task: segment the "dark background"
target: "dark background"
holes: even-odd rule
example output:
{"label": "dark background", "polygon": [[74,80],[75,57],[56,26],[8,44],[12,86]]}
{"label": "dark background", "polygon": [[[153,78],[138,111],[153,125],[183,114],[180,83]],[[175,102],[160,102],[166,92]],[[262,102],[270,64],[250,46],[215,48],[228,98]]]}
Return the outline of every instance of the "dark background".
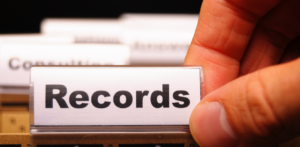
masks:
{"label": "dark background", "polygon": [[36,33],[40,31],[40,23],[43,18],[51,17],[54,18],[66,18],[64,17],[73,18],[117,18],[121,14],[125,12],[138,13],[178,13],[195,14],[199,13],[202,0],[1,0],[0,5],[0,34],[15,33]]}

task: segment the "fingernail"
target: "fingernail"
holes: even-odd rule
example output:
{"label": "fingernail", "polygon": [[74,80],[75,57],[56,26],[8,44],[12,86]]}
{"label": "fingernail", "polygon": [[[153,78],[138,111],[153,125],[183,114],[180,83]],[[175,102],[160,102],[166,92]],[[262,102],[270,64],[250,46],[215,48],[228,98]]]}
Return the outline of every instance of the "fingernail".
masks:
{"label": "fingernail", "polygon": [[208,102],[210,103],[203,104],[196,107],[193,112],[191,116],[190,123],[190,127],[192,134],[194,138],[200,146],[208,147],[211,146],[215,147],[222,146],[237,146],[238,142],[238,139],[236,135],[228,121],[225,110],[222,104],[218,102]]}

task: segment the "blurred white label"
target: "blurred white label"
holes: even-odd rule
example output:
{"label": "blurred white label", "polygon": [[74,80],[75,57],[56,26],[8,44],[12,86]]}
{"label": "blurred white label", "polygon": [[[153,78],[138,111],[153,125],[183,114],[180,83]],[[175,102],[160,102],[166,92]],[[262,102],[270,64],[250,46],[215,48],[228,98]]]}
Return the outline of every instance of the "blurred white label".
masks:
{"label": "blurred white label", "polygon": [[149,14],[143,13],[139,14],[131,13],[126,13],[122,15],[121,15],[120,19],[123,25],[127,26],[131,26],[138,29],[143,29],[154,30],[152,29],[158,30],[158,29],[162,31],[190,31],[194,32],[197,24],[199,15],[197,14]]}
{"label": "blurred white label", "polygon": [[49,35],[31,34],[7,34],[5,35],[0,35],[0,44],[1,42],[6,43],[73,43],[75,42],[75,38],[73,36],[67,35],[59,35],[61,36],[53,35]]}
{"label": "blurred white label", "polygon": [[75,42],[78,43],[120,43],[120,36],[121,30],[119,21],[116,19],[76,19],[60,18],[62,19],[54,18],[50,18],[43,20],[43,21],[41,25],[41,31],[43,34],[60,35],[71,35],[75,37]]}
{"label": "blurred white label", "polygon": [[150,31],[142,29],[138,30],[131,29],[133,30],[126,32],[123,38],[123,43],[129,45],[131,48],[131,58],[130,60],[132,65],[182,65],[187,52],[191,41],[193,36],[193,32],[174,32],[154,31]]}
{"label": "blurred white label", "polygon": [[33,96],[34,125],[38,126],[65,125],[158,125],[188,125],[190,115],[195,106],[200,102],[200,75],[201,71],[199,67],[63,67],[32,67],[31,80],[34,89]]}
{"label": "blurred white label", "polygon": [[196,28],[198,20],[198,14],[139,14],[127,13],[122,15],[119,19],[65,19],[67,18],[56,19],[50,18],[46,19],[42,22],[41,29],[43,34],[62,35],[74,35],[77,43],[120,43],[128,45],[131,47],[131,65],[182,65]]}
{"label": "blurred white label", "polygon": [[0,44],[0,69],[1,73],[0,78],[0,86],[29,86],[30,68],[34,65],[129,65],[130,51],[129,47],[120,45],[115,45],[83,44],[42,44]]}
{"label": "blurred white label", "polygon": [[198,15],[176,14],[132,14],[128,13],[121,16],[121,21],[124,28],[122,39],[122,43],[129,45],[132,49],[131,60],[131,64],[136,65],[182,65],[188,49],[194,34],[195,30],[198,20]]}

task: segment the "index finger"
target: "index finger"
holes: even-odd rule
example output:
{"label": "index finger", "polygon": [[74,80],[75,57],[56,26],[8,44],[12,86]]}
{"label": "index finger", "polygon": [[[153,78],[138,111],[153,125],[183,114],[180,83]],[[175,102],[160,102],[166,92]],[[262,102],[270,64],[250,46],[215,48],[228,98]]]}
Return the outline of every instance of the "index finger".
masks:
{"label": "index finger", "polygon": [[207,94],[234,79],[238,77],[239,72],[240,62],[249,41],[256,25],[260,18],[266,14],[267,12],[278,4],[281,0],[204,0],[202,6],[195,34],[185,60],[184,65],[202,65],[204,69],[205,83],[206,83],[205,92]]}

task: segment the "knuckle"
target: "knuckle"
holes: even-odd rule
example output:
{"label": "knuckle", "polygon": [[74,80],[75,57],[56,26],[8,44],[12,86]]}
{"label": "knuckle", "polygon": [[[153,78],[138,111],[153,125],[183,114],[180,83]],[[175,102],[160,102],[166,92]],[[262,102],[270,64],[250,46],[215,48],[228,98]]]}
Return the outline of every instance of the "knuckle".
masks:
{"label": "knuckle", "polygon": [[244,91],[244,99],[246,106],[245,106],[248,114],[246,114],[246,119],[243,119],[244,126],[246,126],[245,130],[246,132],[245,133],[256,136],[261,137],[271,137],[269,136],[276,137],[276,133],[274,132],[274,128],[277,128],[281,126],[281,124],[277,116],[275,115],[274,110],[271,103],[272,98],[270,94],[271,93],[268,93],[266,88],[264,79],[260,76],[259,72],[254,73],[256,74],[251,74],[248,80],[247,84],[245,84]]}

